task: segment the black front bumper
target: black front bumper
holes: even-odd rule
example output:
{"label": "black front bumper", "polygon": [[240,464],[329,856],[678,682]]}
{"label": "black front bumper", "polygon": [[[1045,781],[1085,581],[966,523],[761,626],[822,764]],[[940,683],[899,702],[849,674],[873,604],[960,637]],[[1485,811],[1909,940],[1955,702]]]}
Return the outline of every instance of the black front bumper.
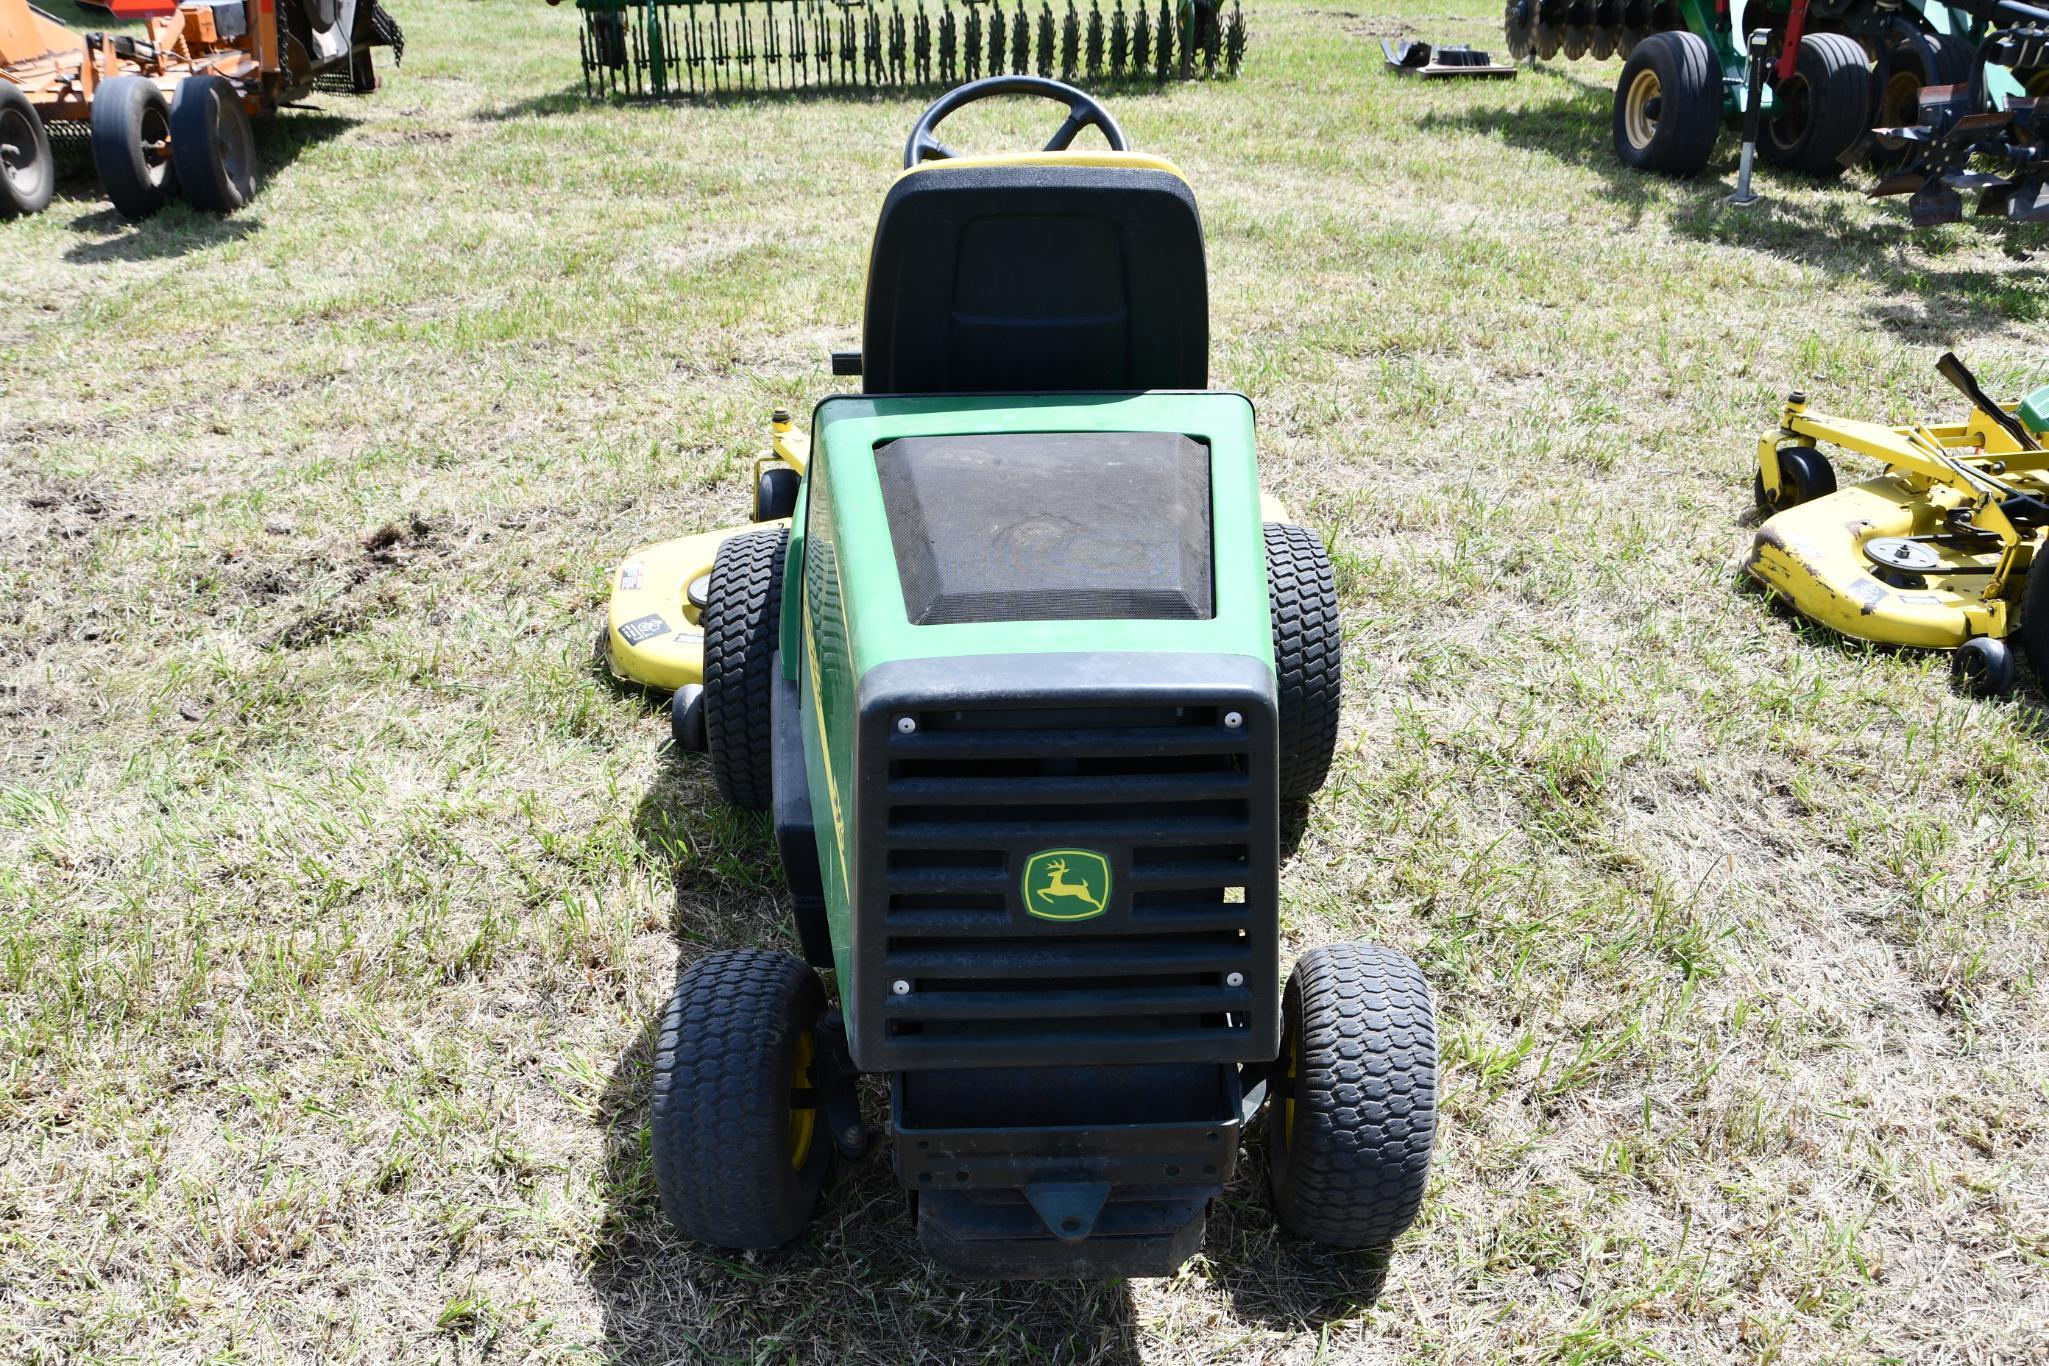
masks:
{"label": "black front bumper", "polygon": [[920,1238],[931,1256],[960,1275],[991,1278],[1171,1276],[1201,1246],[1209,1204],[1232,1174],[1241,1127],[1238,1069],[1225,1064],[1147,1064],[1134,1066],[984,1069],[896,1074],[892,1098],[895,1167],[902,1184],[914,1194]]}

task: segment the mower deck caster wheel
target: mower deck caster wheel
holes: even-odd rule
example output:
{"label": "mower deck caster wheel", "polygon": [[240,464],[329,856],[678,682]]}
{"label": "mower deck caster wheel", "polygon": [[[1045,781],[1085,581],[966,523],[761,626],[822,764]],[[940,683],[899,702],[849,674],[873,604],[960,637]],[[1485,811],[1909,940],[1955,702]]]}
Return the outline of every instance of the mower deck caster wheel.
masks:
{"label": "mower deck caster wheel", "polygon": [[802,478],[797,471],[786,466],[776,466],[763,471],[757,486],[753,520],[758,523],[791,517],[794,513]]}
{"label": "mower deck caster wheel", "polygon": [[1836,492],[1837,483],[1833,468],[1819,451],[1808,447],[1790,446],[1780,448],[1777,453],[1780,464],[1781,486],[1775,499],[1766,489],[1761,472],[1754,477],[1753,492],[1757,507],[1766,514],[1779,512]]}
{"label": "mower deck caster wheel", "polygon": [[670,712],[673,742],[678,749],[687,752],[703,752],[706,747],[706,736],[703,699],[704,689],[699,685],[686,685],[675,692],[670,701]]}
{"label": "mower deck caster wheel", "polygon": [[694,1240],[723,1248],[771,1248],[800,1233],[815,1207],[836,1147],[819,1102],[817,1026],[826,1006],[816,973],[789,955],[758,948],[713,952],[684,974],[662,1020],[654,1066],[651,1127],[652,1156],[662,1208],[678,1230]]}
{"label": "mower deck caster wheel", "polygon": [[1953,681],[1960,690],[1971,696],[1985,698],[2001,696],[2011,691],[2016,684],[2017,670],[2012,653],[2003,642],[1989,637],[1977,637],[1967,641],[1953,652],[1951,663]]}
{"label": "mower deck caster wheel", "polygon": [[50,203],[54,185],[53,157],[42,118],[19,87],[8,81],[0,81],[0,220],[38,213]]}
{"label": "mower deck caster wheel", "polygon": [[182,193],[189,204],[204,212],[225,215],[243,207],[255,193],[255,150],[251,123],[233,84],[218,76],[189,76],[178,84],[170,109],[173,160]]}
{"label": "mower deck caster wheel", "polygon": [[1437,1048],[1428,986],[1416,964],[1396,952],[1368,944],[1342,943],[1314,949],[1297,962],[1283,994],[1283,1046],[1270,1089],[1268,1175],[1276,1215],[1285,1231],[1329,1246],[1353,1249],[1385,1249],[1414,1221],[1423,1199],[1435,1137]]}
{"label": "mower deck caster wheel", "polygon": [[170,106],[154,82],[142,76],[123,75],[104,81],[93,95],[89,124],[92,158],[103,189],[117,211],[130,219],[142,219],[158,211],[179,189],[171,149]]}

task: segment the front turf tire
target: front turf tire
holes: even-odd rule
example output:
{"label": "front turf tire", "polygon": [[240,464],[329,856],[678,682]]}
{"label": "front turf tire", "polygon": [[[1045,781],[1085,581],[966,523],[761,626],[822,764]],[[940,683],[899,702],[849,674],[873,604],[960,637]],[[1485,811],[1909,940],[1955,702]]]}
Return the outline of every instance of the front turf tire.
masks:
{"label": "front turf tire", "polygon": [[1300,526],[1267,523],[1264,532],[1278,696],[1278,790],[1282,802],[1305,801],[1323,786],[1335,749],[1341,699],[1342,639],[1334,572],[1323,545],[1314,532]]}
{"label": "front turf tire", "polygon": [[1720,71],[1705,40],[1689,31],[1679,30],[1650,34],[1633,48],[1617,83],[1611,122],[1612,142],[1618,159],[1635,169],[1686,178],[1700,175],[1712,155],[1721,124]]}
{"label": "front turf tire", "polygon": [[1398,953],[1368,944],[1342,943],[1314,949],[1295,964],[1283,998],[1283,1047],[1273,1080],[1267,1118],[1270,1189],[1278,1221],[1287,1232],[1331,1247],[1384,1250],[1415,1220],[1425,1193],[1436,1128],[1436,1040],[1430,994],[1419,967]]}
{"label": "front turf tire", "polygon": [[701,620],[704,633],[703,707],[706,744],[717,788],[725,802],[743,810],[767,810],[772,802],[773,755],[770,706],[775,677],[787,528],[746,532],[725,541],[716,554]]}
{"label": "front turf tire", "polygon": [[684,974],[663,1018],[654,1066],[650,1139],[657,1186],[663,1211],[680,1232],[694,1240],[722,1248],[773,1248],[797,1237],[815,1209],[835,1147],[816,1100],[815,1026],[826,1005],[817,974],[793,957],[759,948],[713,952]]}

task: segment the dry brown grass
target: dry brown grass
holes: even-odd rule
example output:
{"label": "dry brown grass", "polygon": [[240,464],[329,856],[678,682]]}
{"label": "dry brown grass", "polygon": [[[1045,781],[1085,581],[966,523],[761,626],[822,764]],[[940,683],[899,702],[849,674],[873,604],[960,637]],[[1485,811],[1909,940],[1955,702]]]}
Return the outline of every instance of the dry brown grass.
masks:
{"label": "dry brown grass", "polygon": [[[723,1257],[680,1243],[655,1215],[645,1149],[646,1033],[679,965],[717,945],[790,940],[765,831],[721,812],[650,701],[610,685],[588,659],[607,568],[635,544],[734,519],[769,407],[826,393],[825,351],[853,343],[867,233],[916,100],[816,100],[683,108],[585,108],[567,14],[522,0],[408,0],[409,61],[382,95],[285,119],[261,196],[237,218],[122,225],[79,183],[44,216],[0,232],[0,1202],[0,1358],[1175,1363],[1449,1360],[2039,1360],[2049,1357],[2049,1030],[2042,979],[2049,921],[2043,696],[1985,705],[1952,695],[1941,661],[1848,648],[1733,587],[1755,433],[1795,383],[1832,409],[1882,417],[1950,406],[1930,362],[1955,343],[2000,391],[2039,381],[2049,298],[2042,234],[1961,227],[1910,238],[1894,208],[1778,180],[1747,217],[1715,206],[1726,185],[1646,182],[1608,158],[1605,68],[1586,63],[1485,87],[1409,88],[1382,76],[1367,36],[1410,21],[1267,0],[1244,81],[1122,100],[1126,127],[1191,173],[1210,229],[1216,380],[1258,400],[1267,481],[1333,541],[1350,631],[1344,758],[1285,875],[1287,947],[1370,934],[1423,961],[1443,1012],[1446,1129],[1426,1217],[1381,1270],[1277,1239],[1248,1161],[1200,1257],[1172,1282],[996,1288],[951,1282],[925,1264],[886,1169],[843,1173],[807,1237],[769,1257]],[[1462,1],[1423,36],[1493,42],[1494,8]]]}

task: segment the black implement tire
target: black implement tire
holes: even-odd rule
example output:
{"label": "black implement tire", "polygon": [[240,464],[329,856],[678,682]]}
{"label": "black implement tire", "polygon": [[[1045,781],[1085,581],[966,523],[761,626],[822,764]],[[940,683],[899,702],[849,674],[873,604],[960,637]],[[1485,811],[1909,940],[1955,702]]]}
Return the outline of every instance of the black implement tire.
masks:
{"label": "black implement tire", "polygon": [[1700,174],[1711,157],[1720,128],[1722,107],[1719,69],[1705,40],[1688,31],[1677,30],[1649,35],[1634,47],[1617,83],[1612,114],[1612,141],[1617,157],[1632,168],[1687,178]]}
{"label": "black implement tire", "polygon": [[1434,1018],[1427,984],[1414,962],[1390,950],[1358,942],[1317,947],[1298,961],[1287,983],[1283,1005],[1284,1040],[1268,1116],[1269,1183],[1278,1220],[1288,1232],[1335,1248],[1385,1248],[1415,1220],[1425,1191],[1436,1129],[1437,1059]]}
{"label": "black implement tire", "polygon": [[235,87],[222,77],[191,75],[177,85],[170,112],[173,159],[180,187],[187,202],[204,213],[229,214],[245,205],[254,194],[256,157],[252,127]]}
{"label": "black implement tire", "polygon": [[683,975],[662,1020],[653,1072],[651,1148],[660,1203],[671,1222],[691,1239],[724,1248],[771,1248],[800,1233],[816,1205],[834,1150],[831,1131],[818,1107],[810,1062],[816,1055],[814,1027],[826,1004],[816,973],[789,955],[758,948],[713,952]]}
{"label": "black implement tire", "polygon": [[1953,652],[1951,662],[1953,684],[1967,695],[1984,698],[1995,698],[2011,692],[2017,680],[2017,668],[2011,651],[2002,641],[1982,636],[1968,640]]}
{"label": "black implement tire", "polygon": [[42,118],[23,91],[10,81],[0,77],[0,220],[29,215],[42,211],[52,198],[55,177],[52,153]]}
{"label": "black implement tire", "polygon": [[699,685],[685,685],[672,695],[670,709],[673,744],[680,750],[690,752],[703,752],[706,748],[703,696],[704,689]]}
{"label": "black implement tire", "polygon": [[763,471],[758,481],[753,520],[763,522],[792,517],[803,478],[795,469],[778,464]]}
{"label": "black implement tire", "polygon": [[1862,46],[1843,34],[1803,35],[1793,76],[1773,87],[1774,116],[1761,124],[1757,151],[1768,163],[1823,179],[1835,178],[1844,168],[1840,157],[1869,132],[1873,74]]}
{"label": "black implement tire", "polygon": [[744,810],[767,810],[771,804],[773,763],[770,705],[775,675],[787,528],[746,532],[723,543],[716,554],[702,620],[704,635],[704,717],[707,747],[717,788],[726,803]]}
{"label": "black implement tire", "polygon": [[2022,654],[2035,676],[2038,687],[2049,693],[2049,542],[2036,548],[2036,559],[2027,576],[2020,598],[2021,615],[2014,632]]}
{"label": "black implement tire", "polygon": [[1754,476],[1753,497],[1759,510],[1768,514],[1783,511],[1837,491],[1837,480],[1832,466],[1824,455],[1812,447],[1782,447],[1778,452],[1781,470],[1781,487],[1775,499],[1767,493],[1760,473]]}
{"label": "black implement tire", "polygon": [[1304,801],[1321,788],[1328,774],[1336,742],[1341,694],[1342,639],[1334,574],[1321,540],[1312,531],[1299,526],[1270,523],[1263,526],[1278,694],[1278,757],[1279,795],[1282,801]]}
{"label": "black implement tire", "polygon": [[103,190],[118,212],[131,219],[142,219],[154,213],[178,191],[171,149],[170,109],[155,83],[141,76],[124,75],[102,82],[93,95],[90,119],[90,138],[93,160]]}

